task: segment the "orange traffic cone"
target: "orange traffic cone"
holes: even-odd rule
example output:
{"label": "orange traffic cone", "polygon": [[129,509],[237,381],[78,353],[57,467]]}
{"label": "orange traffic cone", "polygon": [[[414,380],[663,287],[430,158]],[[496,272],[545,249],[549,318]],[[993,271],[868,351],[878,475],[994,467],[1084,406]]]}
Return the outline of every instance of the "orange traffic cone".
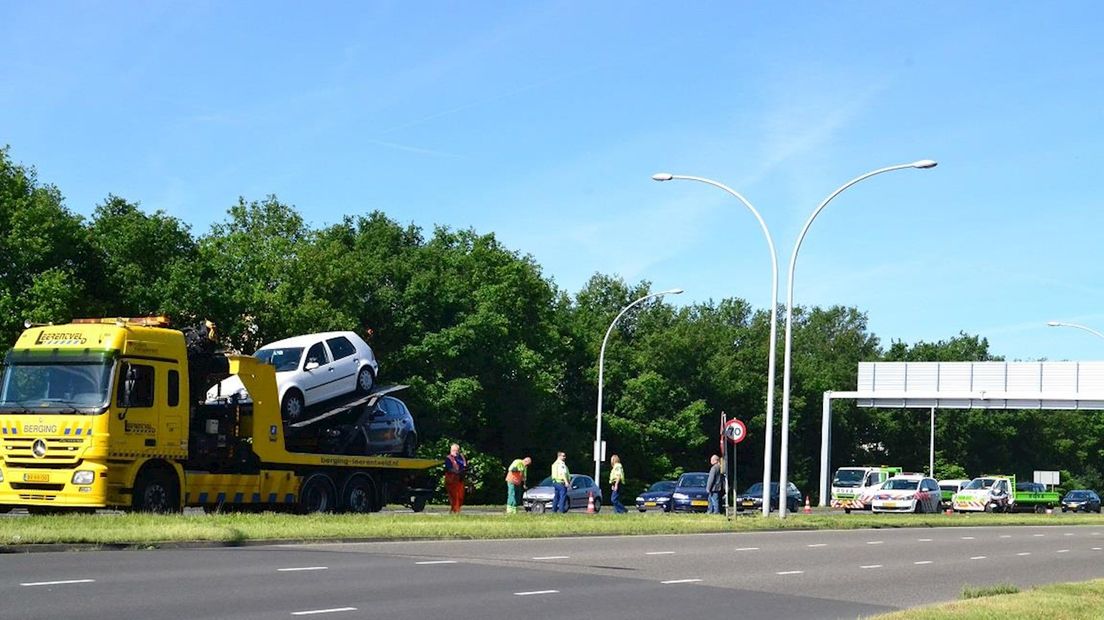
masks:
{"label": "orange traffic cone", "polygon": [[807,495],[805,499],[804,511],[803,509],[804,514],[811,514],[812,512],[810,504],[809,496]]}
{"label": "orange traffic cone", "polygon": [[595,506],[594,501],[593,492],[588,492],[588,499],[587,514],[591,514],[595,513]]}

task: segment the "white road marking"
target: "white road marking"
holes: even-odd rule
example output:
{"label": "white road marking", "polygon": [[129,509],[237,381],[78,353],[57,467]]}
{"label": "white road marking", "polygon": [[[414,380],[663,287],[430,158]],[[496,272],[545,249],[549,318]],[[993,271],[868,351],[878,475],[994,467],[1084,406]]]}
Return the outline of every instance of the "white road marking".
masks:
{"label": "white road marking", "polygon": [[975,537],[971,536],[964,536],[960,538],[963,540],[975,540]]}
{"label": "white road marking", "polygon": [[661,584],[675,584],[692,583],[701,582],[703,579],[680,579],[676,580],[671,580],[661,581]]}
{"label": "white road marking", "polygon": [[777,575],[786,575],[803,574],[804,572],[805,571],[796,570],[792,571],[784,571],[776,572]]}
{"label": "white road marking", "polygon": [[1072,536],[1075,534],[1071,533],[1064,533],[1064,536]]}
{"label": "white road marking", "polygon": [[548,560],[565,559],[569,559],[569,556],[538,556],[530,558],[533,560]]}
{"label": "white road marking", "polygon": [[673,551],[655,551],[653,552],[646,552],[646,555],[671,555],[677,553]]}
{"label": "white road marking", "polygon": [[1098,551],[1103,549],[1100,547],[1093,547],[1090,549],[1095,550],[1097,550]]}
{"label": "white road marking", "polygon": [[1011,535],[1000,535],[999,538],[1011,538]]}
{"label": "white road marking", "polygon": [[1033,534],[1033,537],[1045,537],[1045,534]]}
{"label": "white road marking", "polygon": [[450,564],[455,564],[458,562],[454,560],[439,560],[435,561],[419,561],[414,564],[421,565],[427,565]]}
{"label": "white road marking", "polygon": [[1061,550],[1057,550],[1056,553],[1067,553],[1071,550],[1067,549],[1059,549]]}
{"label": "white road marking", "polygon": [[973,556],[969,559],[974,560],[980,560],[985,559],[988,557],[986,556]]}
{"label": "white road marking", "polygon": [[914,565],[924,565],[931,564],[934,562],[932,561],[916,561],[915,560]]}
{"label": "white road marking", "polygon": [[859,567],[862,569],[870,569],[881,568],[884,566],[880,564],[875,564],[873,565],[863,565]]}
{"label": "white road marking", "polygon": [[813,548],[824,547],[828,545],[825,543],[819,543],[815,544],[808,544],[807,547]]}
{"label": "white road marking", "polygon": [[917,540],[919,541],[917,542],[932,542],[933,539],[929,538],[922,538]]}
{"label": "white road marking", "polygon": [[39,586],[60,585],[86,583],[91,583],[95,581],[94,579],[77,579],[73,580],[65,580],[21,583],[20,586]]}
{"label": "white road marking", "polygon": [[559,590],[542,590],[540,591],[516,592],[515,591],[514,595],[519,596],[523,596],[538,595],[559,593]]}
{"label": "white road marking", "polygon": [[736,548],[735,551],[751,551],[758,550],[761,548],[757,547],[743,547],[741,548]]}
{"label": "white road marking", "polygon": [[871,545],[883,544],[884,541],[878,540],[880,541],[867,541],[866,544]]}
{"label": "white road marking", "polygon": [[321,614],[355,611],[358,609],[354,607],[343,607],[341,608],[336,608],[291,612],[291,616],[303,616]]}
{"label": "white road marking", "polygon": [[301,567],[279,568],[277,572],[285,572],[308,571],[327,570],[329,567],[321,566],[312,566],[310,567]]}
{"label": "white road marking", "polygon": [[1018,555],[1016,556],[1027,556],[1032,554],[1029,552],[1021,552],[1016,554]]}

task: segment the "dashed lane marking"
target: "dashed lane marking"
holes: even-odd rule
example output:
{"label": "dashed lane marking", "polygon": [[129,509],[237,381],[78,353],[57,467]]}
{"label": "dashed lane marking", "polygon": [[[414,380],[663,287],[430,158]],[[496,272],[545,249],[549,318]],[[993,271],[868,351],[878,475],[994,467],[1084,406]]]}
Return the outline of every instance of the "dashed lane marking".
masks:
{"label": "dashed lane marking", "polygon": [[1056,553],[1067,553],[1071,550],[1067,549],[1059,549],[1061,550],[1057,550]]}
{"label": "dashed lane marking", "polygon": [[883,544],[884,541],[879,540],[877,541],[867,541],[866,544],[871,545]]}
{"label": "dashed lane marking", "polygon": [[329,567],[321,566],[312,566],[310,567],[296,567],[280,568],[276,570],[279,572],[289,572],[306,571],[310,571],[327,570]]}
{"label": "dashed lane marking", "polygon": [[703,581],[700,579],[693,578],[691,579],[682,579],[661,581],[660,584],[674,584],[695,583]]}
{"label": "dashed lane marking", "polygon": [[1033,537],[1045,537],[1045,534],[1033,534]]}
{"label": "dashed lane marking", "polygon": [[569,559],[569,556],[564,556],[538,556],[530,558],[533,560],[552,560],[565,559]]}
{"label": "dashed lane marking", "polygon": [[1011,538],[1011,535],[1000,535],[999,538]]}
{"label": "dashed lane marking", "polygon": [[916,540],[918,540],[918,542],[931,542],[934,540],[930,538],[921,538]]}
{"label": "dashed lane marking", "polygon": [[795,570],[793,571],[784,571],[776,572],[777,575],[791,575],[802,574],[805,572],[800,570]]}
{"label": "dashed lane marking", "polygon": [[1032,554],[1029,552],[1021,552],[1016,554],[1018,555],[1016,556],[1028,556]]}
{"label": "dashed lane marking", "polygon": [[1103,549],[1100,547],[1093,547],[1090,549],[1095,550],[1099,551]]}
{"label": "dashed lane marking", "polygon": [[646,555],[671,555],[677,553],[673,551],[654,551],[652,552],[646,552],[645,556]]}
{"label": "dashed lane marking", "polygon": [[971,536],[964,536],[960,538],[963,540],[975,540],[975,537]]}
{"label": "dashed lane marking", "polygon": [[862,569],[872,569],[881,568],[884,566],[880,564],[874,564],[872,565],[863,565],[859,567]]}
{"label": "dashed lane marking", "polygon": [[353,611],[358,609],[354,607],[344,607],[340,608],[334,608],[291,612],[291,616],[303,616],[321,614],[335,613]]}
{"label": "dashed lane marking", "polygon": [[916,561],[915,560],[914,565],[924,565],[931,564],[934,562],[932,561]]}
{"label": "dashed lane marking", "polygon": [[541,595],[548,594],[553,594],[560,592],[557,590],[541,590],[539,591],[515,592],[514,595],[519,596]]}
{"label": "dashed lane marking", "polygon": [[824,547],[828,545],[825,543],[818,543],[816,544],[808,544],[807,547],[814,548]]}
{"label": "dashed lane marking", "polygon": [[437,560],[433,561],[423,561],[415,562],[415,564],[420,565],[429,565],[450,564],[454,564],[459,563],[455,560]]}
{"label": "dashed lane marking", "polygon": [[28,587],[39,586],[62,585],[86,583],[92,583],[96,581],[93,579],[75,579],[73,580],[59,580],[55,581],[29,582],[22,583],[19,585]]}
{"label": "dashed lane marking", "polygon": [[758,550],[761,548],[757,547],[742,547],[740,548],[736,548],[735,551],[751,551]]}
{"label": "dashed lane marking", "polygon": [[988,557],[986,556],[973,556],[969,559],[974,560],[980,560],[985,559]]}

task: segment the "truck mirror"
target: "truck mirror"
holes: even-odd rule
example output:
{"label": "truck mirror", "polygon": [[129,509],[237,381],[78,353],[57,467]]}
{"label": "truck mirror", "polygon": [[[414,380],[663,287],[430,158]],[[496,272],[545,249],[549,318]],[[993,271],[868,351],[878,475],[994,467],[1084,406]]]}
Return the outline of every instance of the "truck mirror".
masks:
{"label": "truck mirror", "polygon": [[122,398],[120,403],[123,408],[130,408],[133,401],[134,392],[137,380],[137,371],[130,363],[125,363],[123,367],[123,372],[121,373],[124,378]]}

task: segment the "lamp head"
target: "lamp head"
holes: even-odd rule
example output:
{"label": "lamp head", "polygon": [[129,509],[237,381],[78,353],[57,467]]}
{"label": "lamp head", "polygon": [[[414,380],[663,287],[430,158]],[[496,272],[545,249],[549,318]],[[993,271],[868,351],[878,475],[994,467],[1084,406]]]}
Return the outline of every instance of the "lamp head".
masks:
{"label": "lamp head", "polygon": [[936,161],[928,159],[920,160],[912,163],[911,166],[915,168],[922,169],[928,169],[936,167],[938,165]]}
{"label": "lamp head", "polygon": [[684,290],[680,288],[675,288],[665,291],[664,290],[664,294],[675,294],[673,295],[681,294],[685,291]]}
{"label": "lamp head", "polygon": [[662,173],[657,173],[652,175],[652,179],[656,181],[668,181],[673,179],[674,175],[670,173],[660,172]]}
{"label": "lamp head", "polygon": [[1051,327],[1058,327],[1062,325],[1059,321],[1049,321],[1048,320],[1047,325]]}

